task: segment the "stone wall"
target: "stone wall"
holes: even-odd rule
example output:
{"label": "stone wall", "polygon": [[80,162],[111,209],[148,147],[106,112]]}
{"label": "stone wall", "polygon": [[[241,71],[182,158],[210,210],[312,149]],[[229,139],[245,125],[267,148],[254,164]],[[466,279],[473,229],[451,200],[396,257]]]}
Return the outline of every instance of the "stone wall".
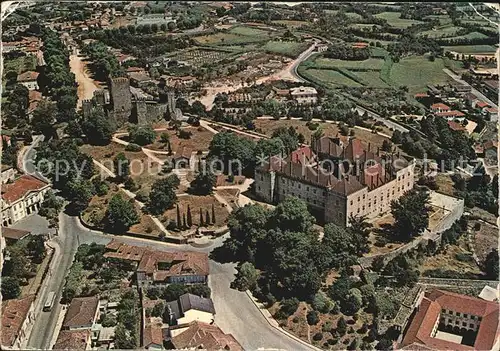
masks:
{"label": "stone wall", "polygon": [[113,112],[113,116],[115,120],[118,125],[122,125],[129,121],[130,116],[132,111],[132,96],[130,90],[130,82],[128,78],[122,77],[116,78],[110,78],[110,94]]}

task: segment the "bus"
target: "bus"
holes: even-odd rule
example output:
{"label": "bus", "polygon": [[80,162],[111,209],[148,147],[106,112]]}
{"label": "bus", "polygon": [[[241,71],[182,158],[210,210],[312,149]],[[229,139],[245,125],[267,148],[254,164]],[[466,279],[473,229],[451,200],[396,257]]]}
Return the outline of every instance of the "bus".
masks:
{"label": "bus", "polygon": [[43,308],[43,311],[49,311],[51,310],[53,306],[55,301],[56,295],[54,291],[50,292],[49,292]]}

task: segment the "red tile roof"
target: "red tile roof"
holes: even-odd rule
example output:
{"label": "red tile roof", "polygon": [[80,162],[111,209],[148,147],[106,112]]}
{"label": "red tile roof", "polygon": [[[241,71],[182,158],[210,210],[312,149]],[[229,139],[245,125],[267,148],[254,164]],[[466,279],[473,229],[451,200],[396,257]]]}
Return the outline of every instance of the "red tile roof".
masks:
{"label": "red tile roof", "polygon": [[436,103],[431,105],[431,110],[435,110],[439,109],[450,110],[450,107],[442,103]]}
{"label": "red tile roof", "polygon": [[466,115],[460,111],[454,110],[452,111],[448,111],[444,112],[436,113],[437,116],[444,117],[462,117]]}
{"label": "red tile roof", "polygon": [[467,129],[461,124],[454,121],[448,121],[448,126],[449,124],[450,129],[457,131],[466,131]]}
{"label": "red tile roof", "polygon": [[144,72],[145,70],[144,68],[136,67],[131,67],[127,68],[127,70],[128,73],[137,72]]}
{"label": "red tile roof", "polygon": [[418,93],[414,95],[415,98],[419,98],[428,97],[430,96],[426,93]]}
{"label": "red tile roof", "polygon": [[[422,301],[415,316],[414,317],[400,346],[403,347],[417,343],[424,345],[433,349],[442,350],[491,350],[499,336],[499,318],[500,316],[498,303],[488,301],[472,297],[436,289],[427,294]],[[438,321],[442,308],[463,314],[467,314],[482,317],[475,342],[474,347],[469,346],[439,339],[431,336],[433,328]]]}
{"label": "red tile roof", "polygon": [[72,331],[68,330],[60,330],[59,334],[55,344],[52,350],[85,350],[87,346],[87,342],[89,341],[91,334],[90,328],[83,330],[76,330]]}
{"label": "red tile roof", "polygon": [[480,108],[482,108],[490,106],[489,104],[483,101],[480,101],[476,103],[476,106]]}
{"label": "red tile roof", "polygon": [[489,107],[491,108],[487,108],[486,111],[490,113],[498,113],[498,109],[494,107]]}
{"label": "red tile roof", "polygon": [[98,308],[99,302],[98,296],[87,297],[73,298],[68,309],[65,317],[63,323],[63,328],[80,327],[90,325],[88,326],[92,326]]}
{"label": "red tile roof", "polygon": [[15,240],[19,240],[25,237],[26,236],[31,234],[31,232],[30,231],[15,229],[1,226],[1,233],[2,237],[9,239]]}
{"label": "red tile roof", "polygon": [[17,76],[17,82],[25,82],[36,81],[40,73],[32,71],[28,71],[23,73],[22,73]]}
{"label": "red tile roof", "polygon": [[35,295],[30,295],[22,299],[3,300],[2,305],[1,342],[1,346],[5,346],[9,347],[13,346],[20,333],[22,326],[35,299]]}
{"label": "red tile roof", "polygon": [[30,175],[23,175],[17,179],[12,183],[3,185],[2,190],[2,198],[9,203],[12,203],[17,201],[31,192],[38,191],[48,186],[48,184]]}
{"label": "red tile roof", "polygon": [[146,348],[153,344],[159,345],[163,346],[163,338],[162,323],[160,318],[160,322],[154,318],[146,318],[146,324],[144,329],[143,338],[143,346]]}
{"label": "red tile roof", "polygon": [[177,335],[171,338],[172,343],[176,349],[199,348],[211,351],[214,350],[222,350],[239,351],[244,349],[242,347],[232,335],[223,333],[221,329],[215,325],[212,325],[200,322],[193,322],[188,329]]}
{"label": "red tile roof", "polygon": [[42,93],[39,92],[35,90],[30,90],[29,93],[29,101],[41,101],[42,99]]}

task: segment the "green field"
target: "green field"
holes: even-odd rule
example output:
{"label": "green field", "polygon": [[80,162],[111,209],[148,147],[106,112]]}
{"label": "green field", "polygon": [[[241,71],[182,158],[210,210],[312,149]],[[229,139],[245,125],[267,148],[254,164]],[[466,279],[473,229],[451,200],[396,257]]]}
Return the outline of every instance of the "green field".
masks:
{"label": "green field", "polygon": [[425,91],[427,84],[441,84],[448,81],[449,77],[443,70],[445,67],[444,63],[442,59],[436,59],[432,62],[425,57],[421,56],[411,57],[405,58],[398,62],[393,64],[390,74],[390,81],[396,86],[408,86],[410,94]]}
{"label": "green field", "polygon": [[433,30],[424,31],[419,33],[419,36],[423,36],[426,35],[431,38],[451,37],[455,36],[460,29],[463,29],[460,27],[456,27],[452,25],[443,25],[445,26],[438,27]]}
{"label": "green field", "polygon": [[452,23],[452,19],[447,15],[431,15],[424,17],[424,19],[428,19],[430,20],[435,19],[439,20],[441,26],[442,25]]}
{"label": "green field", "polygon": [[406,28],[414,24],[418,24],[423,22],[414,20],[406,19],[401,19],[400,16],[401,14],[398,12],[381,12],[383,13],[376,14],[375,17],[387,20],[388,24],[391,26],[399,28]]}
{"label": "green field", "polygon": [[467,53],[471,54],[476,53],[474,54],[485,53],[492,54],[496,52],[496,50],[495,46],[489,45],[464,45],[460,46],[445,46],[444,49],[448,51],[452,51],[462,53]]}
{"label": "green field", "polygon": [[358,83],[339,72],[333,70],[323,69],[309,69],[305,72],[315,80],[319,81],[333,87],[340,86],[358,87],[363,85]]}
{"label": "green field", "polygon": [[271,22],[274,24],[280,24],[293,28],[308,24],[308,22],[307,21],[291,20],[276,20]]}
{"label": "green field", "polygon": [[259,37],[257,36],[263,37],[263,36],[267,37],[268,36],[270,32],[268,31],[263,30],[255,28],[240,26],[232,28],[231,28],[228,33],[245,36],[254,36]]}
{"label": "green field", "polygon": [[380,79],[380,72],[378,71],[368,71],[364,72],[352,72],[360,79],[369,86],[372,87],[383,87],[387,88],[388,86],[385,82]]}
{"label": "green field", "polygon": [[330,68],[335,67],[351,69],[359,69],[380,70],[384,62],[384,59],[374,58],[370,58],[366,60],[358,61],[350,61],[337,59],[323,58],[318,58],[315,62],[316,66],[323,68]]}
{"label": "green field", "polygon": [[33,56],[23,56],[13,59],[5,59],[3,62],[3,70],[4,74],[9,71],[14,71],[18,74],[26,71],[34,71],[36,68],[36,58]]}
{"label": "green field", "polygon": [[371,28],[375,27],[380,30],[381,26],[376,24],[362,23],[354,23],[356,24],[351,24],[349,27],[364,29],[364,28],[373,29]]}
{"label": "green field", "polygon": [[292,57],[296,57],[302,52],[307,49],[309,45],[308,43],[294,42],[288,42],[268,41],[264,47],[265,51],[270,53],[282,55]]}
{"label": "green field", "polygon": [[250,36],[240,35],[229,33],[217,33],[214,34],[199,36],[193,38],[196,43],[203,45],[229,45],[249,43],[261,42],[268,39],[267,35],[262,37],[254,36]]}
{"label": "green field", "polygon": [[449,39],[481,39],[488,38],[488,36],[482,33],[478,32],[472,32],[465,35],[457,36]]}

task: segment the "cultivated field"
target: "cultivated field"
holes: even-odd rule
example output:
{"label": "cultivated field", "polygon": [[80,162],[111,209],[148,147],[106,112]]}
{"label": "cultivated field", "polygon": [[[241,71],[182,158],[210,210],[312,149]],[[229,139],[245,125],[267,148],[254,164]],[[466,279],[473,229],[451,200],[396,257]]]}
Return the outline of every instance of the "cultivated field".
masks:
{"label": "cultivated field", "polygon": [[421,91],[429,84],[436,84],[445,83],[450,78],[443,72],[444,64],[443,60],[439,58],[434,61],[430,61],[426,57],[420,56],[411,57],[405,58],[398,62],[393,64],[390,74],[390,79],[394,84],[396,86],[408,86],[410,94]]}
{"label": "cultivated field", "polygon": [[496,52],[496,48],[494,46],[490,45],[463,45],[459,46],[446,46],[444,47],[445,51],[452,51],[460,53],[471,54],[479,54],[484,53],[493,54]]}
{"label": "cultivated field", "polygon": [[335,67],[346,68],[352,70],[357,70],[359,69],[364,70],[380,70],[384,62],[384,59],[374,58],[370,58],[366,60],[358,61],[350,61],[337,59],[323,58],[319,58],[315,60],[316,66],[323,68],[330,68]]}
{"label": "cultivated field", "polygon": [[201,66],[205,64],[214,63],[226,59],[235,54],[234,52],[218,50],[214,50],[199,48],[201,49],[197,49],[182,51],[177,53],[171,58],[179,61],[183,61],[193,66]]}
{"label": "cultivated field", "polygon": [[448,24],[438,27],[437,27],[431,30],[425,31],[419,33],[419,36],[424,36],[426,35],[431,38],[451,37],[455,37],[457,33],[460,29],[463,29],[461,27],[457,27],[452,24]]}
{"label": "cultivated field", "polygon": [[291,42],[268,41],[264,46],[264,50],[269,53],[282,55],[292,57],[296,57],[305,50],[306,50],[309,45],[307,44],[309,43]]}
{"label": "cultivated field", "polygon": [[341,73],[332,69],[306,69],[306,74],[310,75],[313,79],[319,81],[328,85],[331,87],[347,86],[352,87],[356,87],[363,86],[359,83],[358,83]]}
{"label": "cultivated field", "polygon": [[401,14],[398,12],[381,12],[383,13],[376,14],[375,17],[387,20],[388,24],[391,26],[399,28],[406,28],[414,24],[418,24],[423,22],[415,20],[407,19],[401,19],[400,16]]}

